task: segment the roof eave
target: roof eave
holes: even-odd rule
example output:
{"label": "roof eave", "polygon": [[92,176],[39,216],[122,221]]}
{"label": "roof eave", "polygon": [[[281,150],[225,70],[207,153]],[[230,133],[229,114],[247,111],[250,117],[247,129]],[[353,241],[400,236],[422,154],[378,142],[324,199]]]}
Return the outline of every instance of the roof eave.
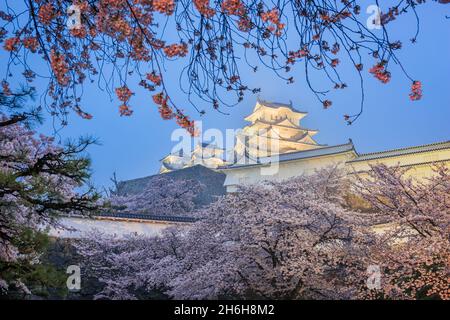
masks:
{"label": "roof eave", "polygon": [[[450,141],[439,142],[435,143],[416,146],[387,150],[378,152],[366,153],[358,155],[358,158],[354,159],[348,162],[356,162],[376,160],[380,159],[396,157],[401,156],[427,152],[432,152],[440,150],[450,149]],[[391,152],[395,152],[392,154],[387,154]],[[436,149],[431,147],[436,146]],[[400,153],[400,152],[405,151],[407,152]],[[398,151],[399,153],[394,153]],[[448,146],[445,145],[448,144]],[[410,150],[410,152],[407,151]]]}

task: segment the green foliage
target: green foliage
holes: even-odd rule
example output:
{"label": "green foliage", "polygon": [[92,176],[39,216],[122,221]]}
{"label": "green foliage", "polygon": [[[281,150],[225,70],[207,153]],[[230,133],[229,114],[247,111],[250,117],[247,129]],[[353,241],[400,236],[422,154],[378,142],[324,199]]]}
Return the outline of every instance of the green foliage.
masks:
{"label": "green foliage", "polygon": [[19,256],[17,260],[12,262],[7,262],[0,260],[0,272],[2,276],[7,282],[12,283],[17,279],[24,283],[32,293],[31,295],[25,293],[18,287],[12,284],[9,288],[7,296],[2,298],[14,299],[33,298],[63,298],[67,295],[66,282],[67,276],[64,270],[58,268],[44,260],[49,248],[50,248],[54,241],[45,233],[28,228],[23,228],[18,236],[12,240],[19,252]]}

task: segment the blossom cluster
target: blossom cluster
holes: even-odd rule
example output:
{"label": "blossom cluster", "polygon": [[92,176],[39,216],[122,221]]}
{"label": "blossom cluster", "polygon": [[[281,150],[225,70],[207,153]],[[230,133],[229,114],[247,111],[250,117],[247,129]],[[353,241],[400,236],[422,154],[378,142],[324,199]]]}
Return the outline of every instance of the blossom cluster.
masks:
{"label": "blossom cluster", "polygon": [[154,103],[158,105],[158,110],[162,119],[167,120],[171,119],[174,117],[174,113],[172,109],[168,104],[168,97],[163,94],[165,93],[161,92],[152,96]]}
{"label": "blossom cluster", "polygon": [[2,90],[3,95],[8,96],[12,95],[12,92],[10,88],[9,83],[5,80],[4,80],[1,82]]}
{"label": "blossom cluster", "polygon": [[168,104],[169,98],[163,91],[159,93],[152,96],[154,103],[158,105],[158,110],[162,119],[167,120],[175,118],[176,123],[181,127],[184,128],[187,132],[193,136],[196,135],[195,122],[189,119],[189,117],[184,114],[181,110],[177,109],[174,111],[172,107]]}
{"label": "blossom cluster", "polygon": [[247,10],[241,0],[224,0],[222,3],[221,7],[223,12],[229,15],[232,15],[241,16],[245,15]]}
{"label": "blossom cluster", "polygon": [[57,14],[55,9],[52,3],[48,2],[41,5],[38,12],[38,17],[40,22],[45,25],[49,25],[56,16]]}
{"label": "blossom cluster", "polygon": [[8,51],[17,51],[17,46],[20,42],[20,39],[17,37],[11,37],[13,38],[9,38],[4,41],[4,49]]}
{"label": "blossom cluster", "polygon": [[34,53],[35,53],[38,47],[39,46],[38,41],[36,37],[27,37],[23,39],[22,42],[25,48],[29,50]]}
{"label": "blossom cluster", "polygon": [[84,38],[87,36],[87,31],[85,27],[82,26],[77,28],[72,28],[70,31],[71,35],[74,37],[83,39]]}
{"label": "blossom cluster", "polygon": [[116,88],[115,92],[119,100],[123,102],[123,104],[119,106],[119,114],[122,116],[131,116],[133,112],[129,106],[128,103],[129,100],[133,94],[133,93],[125,84],[124,86]]}
{"label": "blossom cluster", "polygon": [[210,18],[215,15],[216,11],[212,8],[209,5],[209,0],[193,0],[193,3],[195,7],[199,12],[201,15],[207,18]]}
{"label": "blossom cluster", "polygon": [[158,105],[158,110],[162,119],[167,120],[175,118],[176,122],[180,127],[184,128],[187,132],[193,136],[197,134],[194,121],[189,119],[189,117],[185,115],[182,111],[178,109],[174,110],[168,103],[170,99],[164,92],[162,92],[153,95],[152,98],[155,104]]}
{"label": "blossom cluster", "polygon": [[198,134],[195,126],[195,122],[192,120],[190,120],[188,116],[181,112],[181,110],[177,110],[176,114],[175,115],[176,123],[181,127],[185,129],[191,136],[195,136]]}
{"label": "blossom cluster", "polygon": [[337,59],[332,59],[330,63],[331,66],[335,68],[336,67],[339,65],[340,61],[340,60],[336,58]]}
{"label": "blossom cluster", "polygon": [[119,100],[123,102],[127,102],[131,97],[133,94],[133,93],[125,84],[124,86],[116,88],[115,92]]}
{"label": "blossom cluster", "polygon": [[419,100],[421,99],[423,94],[422,91],[422,83],[419,81],[413,81],[411,88],[411,92],[409,95],[410,99],[413,101]]}
{"label": "blossom cluster", "polygon": [[296,51],[289,51],[288,55],[287,64],[294,64],[296,61],[296,59],[301,59],[299,58],[307,57],[309,53],[307,49],[300,49]]}
{"label": "blossom cluster", "polygon": [[146,78],[153,83],[153,84],[157,86],[161,85],[161,80],[162,80],[160,75],[157,75],[155,71],[151,72],[153,73],[147,73]]}
{"label": "blossom cluster", "polygon": [[168,16],[172,15],[175,9],[175,4],[174,0],[153,0],[152,3],[155,10]]}
{"label": "blossom cluster", "polygon": [[332,101],[328,100],[324,100],[322,104],[323,104],[324,109],[328,109],[332,104]]}
{"label": "blossom cluster", "polygon": [[172,44],[164,47],[163,50],[167,57],[171,58],[177,56],[182,57],[186,56],[188,52],[188,48],[186,43],[182,43],[178,44]]}
{"label": "blossom cluster", "polygon": [[387,83],[390,81],[391,77],[391,73],[385,69],[385,65],[386,63],[385,61],[381,61],[370,69],[369,70],[370,73],[372,74],[379,80],[383,83]]}
{"label": "blossom cluster", "polygon": [[67,86],[69,83],[70,79],[68,75],[69,69],[64,55],[52,49],[50,58],[51,60],[51,66],[56,78],[58,83],[62,86]]}
{"label": "blossom cluster", "polygon": [[281,36],[283,30],[285,26],[285,24],[280,22],[280,16],[279,12],[277,8],[274,8],[266,12],[262,12],[260,16],[263,22],[267,22],[272,23],[266,28],[272,33],[273,33],[277,36]]}
{"label": "blossom cluster", "polygon": [[253,22],[247,17],[249,16],[244,15],[239,18],[238,25],[239,30],[243,32],[249,32],[254,26]]}

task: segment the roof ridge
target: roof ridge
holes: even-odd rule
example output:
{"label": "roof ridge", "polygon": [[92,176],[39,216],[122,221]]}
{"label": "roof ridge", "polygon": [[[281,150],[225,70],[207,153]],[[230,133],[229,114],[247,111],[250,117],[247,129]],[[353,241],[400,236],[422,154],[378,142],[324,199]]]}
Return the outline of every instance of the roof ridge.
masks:
{"label": "roof ridge", "polygon": [[[297,155],[308,152],[316,152],[316,153],[325,149],[333,150],[333,148],[338,150],[335,152],[327,153],[323,154],[311,155],[311,157],[324,156],[332,154],[347,152],[354,150],[353,151],[357,154],[352,141],[350,141],[344,144],[329,146],[327,146],[306,150],[290,152],[276,155],[278,158],[278,162],[291,161],[303,158],[294,158],[290,159],[293,155]],[[267,159],[272,159],[273,157],[269,156],[267,157],[259,158],[259,163],[249,164],[233,164],[224,166],[220,166],[219,169],[229,169],[240,168],[250,166],[265,165],[263,164],[267,164],[263,161]],[[351,149],[346,149],[340,152],[338,148],[347,147],[351,146]],[[304,157],[307,158],[309,157]]]}
{"label": "roof ridge", "polygon": [[407,147],[398,148],[380,151],[366,153],[362,153],[357,156],[363,156],[379,154],[390,152],[407,150],[410,149],[414,149],[432,146],[446,144],[446,143],[450,143],[450,140],[446,140],[446,141],[435,142],[433,143],[420,145]]}
{"label": "roof ridge", "polygon": [[320,149],[326,149],[345,146],[347,145],[351,145],[354,146],[352,142],[353,141],[349,141],[349,142],[343,144],[335,145],[330,145],[332,146],[326,145],[318,145],[323,147],[313,149],[305,150],[301,150],[288,153],[284,153],[286,154],[289,154],[305,152]]}
{"label": "roof ridge", "polygon": [[299,110],[294,107],[293,106],[292,101],[290,101],[290,104],[282,103],[273,101],[269,101],[258,98],[257,99],[257,103],[259,103],[267,107],[274,108],[281,108],[279,107],[289,108],[291,111],[304,114],[308,114],[308,112]]}
{"label": "roof ridge", "polygon": [[127,218],[134,219],[151,220],[164,221],[171,222],[169,221],[178,222],[195,222],[198,218],[191,216],[174,216],[158,214],[135,213],[126,212],[116,213],[103,212],[93,216],[93,217],[120,218]]}

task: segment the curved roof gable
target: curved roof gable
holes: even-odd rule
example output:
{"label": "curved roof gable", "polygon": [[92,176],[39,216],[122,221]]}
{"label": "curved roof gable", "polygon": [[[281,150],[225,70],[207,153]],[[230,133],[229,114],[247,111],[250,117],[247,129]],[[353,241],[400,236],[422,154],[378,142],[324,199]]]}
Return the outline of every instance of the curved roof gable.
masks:
{"label": "curved roof gable", "polygon": [[244,118],[245,120],[249,121],[253,121],[257,120],[257,116],[265,109],[274,109],[272,110],[282,109],[286,110],[286,111],[299,121],[308,114],[307,113],[307,112],[297,110],[292,106],[292,102],[289,104],[274,102],[269,102],[258,99],[252,113]]}
{"label": "curved roof gable", "polygon": [[257,105],[256,105],[254,110],[256,110],[258,106],[258,105],[276,109],[281,108],[285,108],[289,109],[294,112],[297,113],[307,114],[307,112],[303,111],[301,111],[293,107],[292,101],[291,100],[289,104],[277,102],[271,102],[258,98],[257,101]]}

